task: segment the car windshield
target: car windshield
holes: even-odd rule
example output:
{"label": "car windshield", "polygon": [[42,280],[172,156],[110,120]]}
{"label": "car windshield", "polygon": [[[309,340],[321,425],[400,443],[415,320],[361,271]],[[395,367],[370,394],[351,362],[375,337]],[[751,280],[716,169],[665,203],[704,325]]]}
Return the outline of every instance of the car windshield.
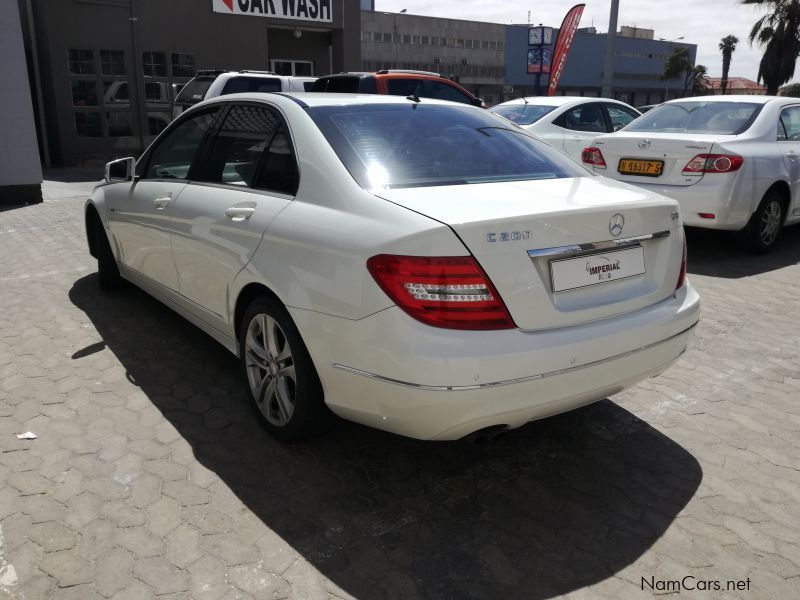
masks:
{"label": "car windshield", "polygon": [[326,106],[309,108],[309,113],[346,167],[359,184],[366,189],[385,187],[413,187],[588,176],[587,171],[562,154],[487,111],[465,106],[415,103],[403,104]]}
{"label": "car windshield", "polygon": [[499,105],[489,109],[494,113],[499,115],[519,125],[529,125],[537,121],[547,114],[553,111],[557,107],[553,106],[539,105],[529,103],[525,104],[515,104]]}
{"label": "car windshield", "polygon": [[637,132],[685,133],[737,135],[747,130],[756,118],[763,105],[755,103],[729,102],[688,101],[659,105],[634,121],[624,131]]}

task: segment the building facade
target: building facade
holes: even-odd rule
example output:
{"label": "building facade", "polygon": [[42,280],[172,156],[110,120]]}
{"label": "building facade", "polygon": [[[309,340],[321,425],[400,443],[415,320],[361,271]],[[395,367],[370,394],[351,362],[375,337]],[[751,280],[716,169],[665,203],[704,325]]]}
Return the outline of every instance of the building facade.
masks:
{"label": "building facade", "polygon": [[[767,91],[766,86],[761,85],[756,82],[744,77],[728,77],[725,95],[766,95]],[[714,95],[722,95],[721,77],[708,77],[709,89],[708,93]]]}
{"label": "building facade", "polygon": [[282,74],[324,74],[360,68],[360,2],[356,0],[319,0],[276,2],[248,0],[18,0],[25,26],[29,65],[37,58],[40,76],[31,87],[43,97],[44,115],[39,115],[39,143],[48,147],[54,165],[68,165],[102,162],[118,157],[139,154],[170,120],[176,91],[195,74],[196,69],[237,69],[274,70]]}
{"label": "building facade", "polygon": [[26,65],[21,22],[17,4],[13,2],[0,2],[0,54],[3,66],[0,90],[0,205],[41,202],[42,196],[41,189],[42,173],[29,82]]}
{"label": "building facade", "polygon": [[[679,78],[663,81],[661,77],[666,62],[673,49],[679,47],[686,48],[694,65],[697,48],[696,44],[686,44],[653,39],[653,31],[627,27],[623,27],[615,40],[613,86],[614,98],[636,106],[647,105],[678,97],[683,94],[683,81]],[[577,31],[558,89],[558,95],[599,96],[601,92],[607,36],[588,29]],[[527,74],[528,26],[507,26],[506,83],[515,86],[515,97],[534,92],[536,75]],[[558,34],[554,30],[553,39]]]}
{"label": "building facade", "polygon": [[474,94],[491,104],[502,95],[505,76],[505,51],[506,35],[505,26],[500,24],[375,11],[362,11],[361,38],[362,70],[375,71],[382,69],[411,69],[437,72],[450,77]]}

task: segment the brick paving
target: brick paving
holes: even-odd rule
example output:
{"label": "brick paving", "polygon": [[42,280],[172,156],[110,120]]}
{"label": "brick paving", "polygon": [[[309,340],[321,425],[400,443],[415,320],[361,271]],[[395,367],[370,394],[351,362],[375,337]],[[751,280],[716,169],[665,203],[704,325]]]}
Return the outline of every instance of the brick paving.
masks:
{"label": "brick paving", "polygon": [[[325,436],[301,444],[281,445],[262,432],[247,401],[235,359],[204,334],[134,287],[110,294],[100,292],[82,229],[83,202],[91,184],[50,181],[43,204],[0,211],[0,597],[33,599],[436,598],[649,598],[657,592],[642,588],[643,578],[663,587],[673,580],[750,580],[748,591],[683,591],[690,598],[800,598],[800,229],[787,230],[781,250],[766,258],[740,254],[727,236],[702,232],[690,234],[690,277],[703,296],[703,317],[690,349],[672,370],[610,400],[524,427],[489,445],[418,442],[344,423]],[[20,441],[14,434],[33,431],[39,438]]]}

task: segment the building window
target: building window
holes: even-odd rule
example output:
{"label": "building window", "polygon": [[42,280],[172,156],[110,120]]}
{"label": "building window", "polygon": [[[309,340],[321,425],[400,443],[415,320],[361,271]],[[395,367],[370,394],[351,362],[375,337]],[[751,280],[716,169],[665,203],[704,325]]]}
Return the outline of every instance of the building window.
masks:
{"label": "building window", "polygon": [[473,48],[473,40],[469,39],[468,39],[466,40],[465,41],[465,47],[470,49]]}
{"label": "building window", "polygon": [[490,50],[496,50],[497,44],[497,42],[495,41],[490,41],[489,44]]}
{"label": "building window", "polygon": [[313,63],[310,61],[295,61],[289,60],[275,59],[271,61],[271,70],[279,75],[290,76],[313,76]]}
{"label": "building window", "polygon": [[75,75],[89,75],[95,73],[95,68],[92,50],[78,49],[68,49],[68,69],[70,74]]}
{"label": "building window", "polygon": [[123,51],[111,50],[100,50],[100,57],[101,75],[116,76],[125,75],[126,71],[125,58],[125,54]]}
{"label": "building window", "polygon": [[153,136],[157,135],[163,131],[172,119],[170,113],[166,112],[147,112],[148,122],[148,134]]}
{"label": "building window", "polygon": [[461,48],[463,48],[465,45],[465,40],[460,38],[458,38],[456,42],[456,47]]}
{"label": "building window", "polygon": [[383,33],[382,36],[382,41],[385,43],[391,43],[392,41],[392,34],[390,33]]}
{"label": "building window", "polygon": [[435,37],[431,37],[431,44],[434,46],[439,46],[440,44],[440,38],[437,36],[433,36]]}
{"label": "building window", "polygon": [[173,77],[183,77],[190,78],[194,76],[194,55],[186,53],[171,53],[172,73]]}
{"label": "building window", "polygon": [[419,44],[419,37],[418,35],[414,35],[413,34],[411,43],[414,44]]}
{"label": "building window", "polygon": [[497,49],[498,51],[502,51],[504,47],[504,43],[502,41],[498,41],[497,44]]}
{"label": "building window", "polygon": [[481,43],[481,48],[484,49],[489,49],[489,41],[487,40],[483,40]]}
{"label": "building window", "polygon": [[407,44],[411,44],[411,35],[405,34],[403,34],[402,38],[402,43]]}
{"label": "building window", "polygon": [[75,118],[76,132],[79,137],[102,137],[102,130],[100,120],[100,114],[96,112],[75,112]]}
{"label": "building window", "polygon": [[98,106],[97,82],[93,80],[72,80],[71,85],[73,107]]}
{"label": "building window", "polygon": [[108,133],[108,137],[121,137],[133,135],[131,121],[131,113],[128,111],[110,111],[106,113]]}
{"label": "building window", "polygon": [[143,73],[145,77],[167,77],[167,71],[166,54],[163,52],[142,52]]}
{"label": "building window", "polygon": [[362,29],[361,36],[361,41],[370,41],[372,40],[372,36],[371,32],[363,31]]}
{"label": "building window", "polygon": [[106,107],[113,106],[130,106],[130,95],[128,81],[103,81],[103,93],[104,103]]}
{"label": "building window", "polygon": [[422,36],[421,39],[421,44],[424,45],[429,45],[430,43],[430,37],[428,36]]}

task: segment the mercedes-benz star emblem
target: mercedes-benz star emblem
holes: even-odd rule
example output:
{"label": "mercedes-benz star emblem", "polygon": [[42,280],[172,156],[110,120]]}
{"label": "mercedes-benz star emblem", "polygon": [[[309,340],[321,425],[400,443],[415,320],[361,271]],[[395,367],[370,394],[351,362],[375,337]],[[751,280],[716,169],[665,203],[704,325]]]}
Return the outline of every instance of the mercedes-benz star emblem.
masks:
{"label": "mercedes-benz star emblem", "polygon": [[650,147],[651,145],[651,140],[646,139],[639,141],[638,145],[640,149],[646,149]]}
{"label": "mercedes-benz star emblem", "polygon": [[619,236],[622,232],[624,227],[625,220],[623,215],[619,213],[615,213],[611,218],[609,225],[609,231],[611,235],[615,237]]}

